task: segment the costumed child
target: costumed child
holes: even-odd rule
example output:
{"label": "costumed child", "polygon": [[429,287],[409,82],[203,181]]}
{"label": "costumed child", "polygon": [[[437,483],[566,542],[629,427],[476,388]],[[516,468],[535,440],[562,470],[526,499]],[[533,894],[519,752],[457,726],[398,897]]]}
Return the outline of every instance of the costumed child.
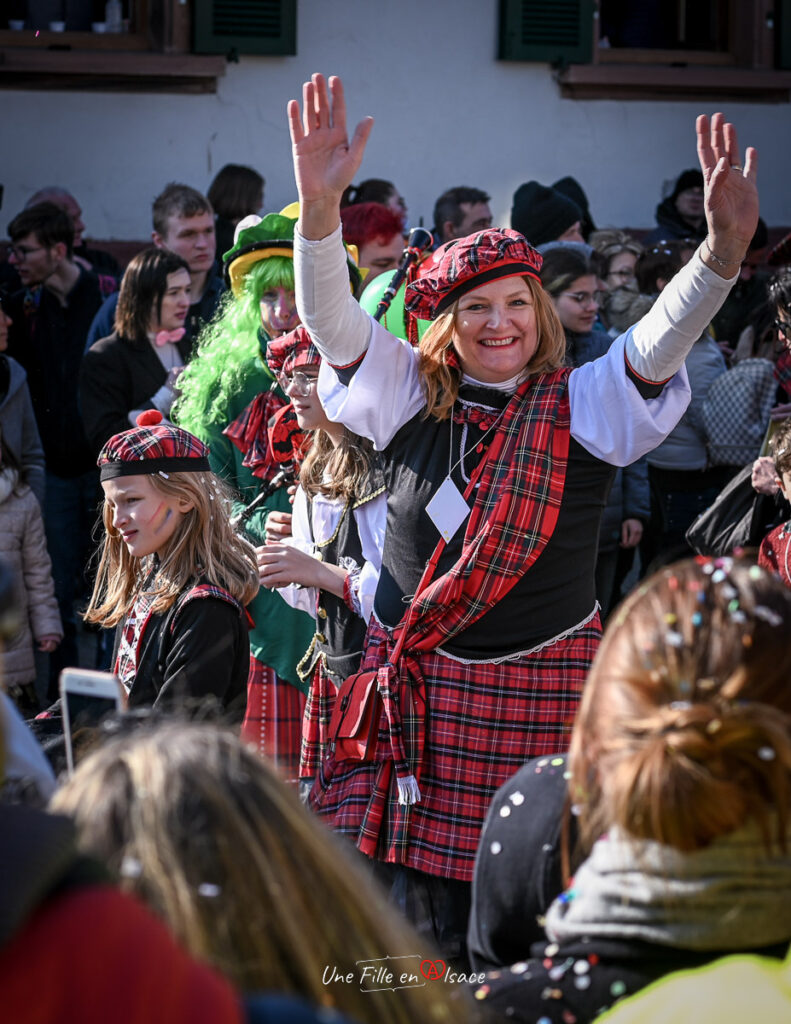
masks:
{"label": "costumed child", "polygon": [[0,557],[13,572],[16,594],[14,601],[18,617],[17,629],[8,639],[0,657],[2,686],[24,715],[34,715],[40,710],[34,683],[36,674],[33,641],[42,652],[53,652],[62,639],[63,631],[54,591],[50,559],[47,550],[42,517],[38,500],[21,475],[19,464],[0,433]]}
{"label": "costumed child", "polygon": [[[294,298],[293,241],[295,218],[271,213],[265,217],[247,216],[237,227],[234,247],[224,255],[224,267],[231,288],[213,322],[201,334],[197,354],[179,378],[180,398],[173,411],[173,419],[209,445],[211,467],[235,492],[233,515],[245,514],[244,532],[255,547],[264,545],[270,512],[291,513],[287,486],[296,476],[290,439],[271,440],[282,424],[287,402],[265,362],[266,342],[293,330],[299,323]],[[251,655],[246,713],[241,737],[275,762],[285,778],[296,781],[299,769],[301,726],[305,703],[305,686],[295,669],[314,635],[310,617],[302,611],[288,609],[277,595],[262,587],[249,608],[254,623],[250,633]],[[257,498],[258,504],[249,516],[244,510]],[[350,266],[349,271],[359,282],[359,273]],[[262,499],[263,490],[273,490]]]}
{"label": "costumed child", "polygon": [[94,590],[84,618],[103,627],[117,627],[113,664],[128,696],[128,707],[156,705],[190,710],[211,703],[229,717],[242,718],[249,662],[248,622],[245,607],[258,590],[254,551],[230,526],[228,495],[210,469],[207,447],[190,433],[163,421],[160,413],[152,409],[138,416],[139,427],[115,435],[104,445],[97,460],[105,498],[103,512],[105,534]]}
{"label": "costumed child", "polygon": [[[758,564],[779,576],[786,586],[791,587],[791,562],[789,558],[791,543],[791,520],[787,520],[771,530],[763,540],[759,551]],[[782,422],[772,439],[772,451],[775,470],[780,490],[787,499],[791,500],[791,417]]]}
{"label": "costumed child", "polygon": [[329,742],[329,726],[337,692],[344,679],[358,670],[380,570],[386,522],[386,498],[383,478],[370,441],[329,420],[320,403],[316,389],[321,356],[302,327],[267,346],[267,363],[290,398],[299,428],[310,433],[310,446],[300,471],[300,486],[295,495],[291,540],[285,543],[269,543],[257,551],[261,586],[276,588],[287,603],[316,617],[316,632],[297,670],[310,687],[303,722],[299,779],[306,790],[313,783]]}

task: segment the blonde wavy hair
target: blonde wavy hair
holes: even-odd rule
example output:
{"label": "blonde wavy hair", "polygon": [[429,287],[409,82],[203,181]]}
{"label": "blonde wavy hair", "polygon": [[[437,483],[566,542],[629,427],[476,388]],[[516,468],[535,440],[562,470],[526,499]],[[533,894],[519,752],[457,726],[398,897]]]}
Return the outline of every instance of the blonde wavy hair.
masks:
{"label": "blonde wavy hair", "polygon": [[[121,887],[142,899],[167,924],[184,949],[221,970],[242,991],[274,991],[296,994],[318,1006],[333,1007],[362,1024],[467,1024],[475,1013],[465,986],[440,984],[361,992],[359,962],[402,955],[416,958],[393,965],[393,971],[418,970],[420,959],[435,955],[383,897],[342,841],[319,823],[277,777],[272,768],[228,731],[208,725],[170,723],[114,739],[82,762],[72,778],[57,793],[50,807],[75,819],[80,848],[103,861],[120,877]],[[354,975],[354,985],[326,978],[333,967],[337,976]]]}
{"label": "blonde wavy hair", "polygon": [[[244,606],[257,594],[259,586],[254,548],[232,529],[229,519],[231,496],[229,490],[211,471],[199,472],[173,472],[166,478],[159,474],[146,475],[153,487],[166,498],[188,500],[193,506],[183,517],[171,539],[151,586],[154,597],[152,611],[157,614],[167,611],[186,588],[200,576],[229,592]],[[113,522],[113,512],[106,499],[102,511],[104,534],[93,592],[84,619],[108,628],[117,625],[124,617],[132,605],[149,563],[130,554]]]}
{"label": "blonde wavy hair", "polygon": [[[440,421],[449,418],[458,395],[462,374],[453,344],[458,306],[458,301],[446,312],[437,317],[425,333],[419,343],[419,371],[426,399],[425,419],[431,416]],[[565,334],[552,301],[539,283],[528,275],[524,279],[530,291],[535,312],[538,343],[535,353],[524,369],[531,375],[553,371],[563,365],[566,343]],[[451,360],[452,366],[448,361],[452,353],[456,358]]]}
{"label": "blonde wavy hair", "polygon": [[318,429],[313,432],[310,446],[300,471],[300,483],[308,496],[312,497],[320,493],[330,498],[352,501],[361,496],[368,480],[375,455],[372,442],[344,428],[339,445],[334,445],[326,431]]}
{"label": "blonde wavy hair", "polygon": [[589,675],[573,730],[570,751],[571,801],[578,805],[583,842],[587,846],[614,824],[637,838],[655,840],[683,851],[697,851],[751,821],[756,822],[768,847],[785,851],[791,800],[791,592],[770,574],[747,562],[689,560],[672,565],[653,576],[625,601],[606,630]]}

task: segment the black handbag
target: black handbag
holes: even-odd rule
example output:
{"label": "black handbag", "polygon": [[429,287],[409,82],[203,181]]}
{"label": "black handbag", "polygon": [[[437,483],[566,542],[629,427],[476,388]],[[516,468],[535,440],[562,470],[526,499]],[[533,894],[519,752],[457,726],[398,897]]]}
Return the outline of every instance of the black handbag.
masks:
{"label": "black handbag", "polygon": [[753,465],[752,461],[736,474],[723,489],[709,508],[700,514],[686,531],[686,541],[700,555],[720,557],[730,555],[735,548],[758,547],[777,512],[777,507],[772,497],[759,494],[753,489],[751,480]]}

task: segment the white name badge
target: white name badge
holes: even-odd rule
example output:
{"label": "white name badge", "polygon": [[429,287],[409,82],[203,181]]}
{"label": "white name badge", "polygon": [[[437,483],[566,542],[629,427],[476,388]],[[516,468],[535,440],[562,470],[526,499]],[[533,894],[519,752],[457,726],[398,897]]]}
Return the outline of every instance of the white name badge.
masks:
{"label": "white name badge", "polygon": [[448,475],[426,507],[427,514],[445,541],[449,542],[470,513],[470,509],[462,494]]}

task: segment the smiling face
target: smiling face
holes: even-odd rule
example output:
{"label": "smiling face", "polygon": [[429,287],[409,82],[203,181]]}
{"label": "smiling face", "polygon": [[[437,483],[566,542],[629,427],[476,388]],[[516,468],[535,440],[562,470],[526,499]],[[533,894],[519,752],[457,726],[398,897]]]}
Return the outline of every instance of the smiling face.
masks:
{"label": "smiling face", "polygon": [[597,278],[592,275],[585,275],[574,280],[565,291],[553,299],[560,320],[566,330],[581,334],[585,334],[590,332],[596,319],[599,306],[597,298]]}
{"label": "smiling face", "polygon": [[160,330],[170,331],[183,327],[190,305],[190,274],[183,269],[167,275],[167,286],[161,302],[161,308],[158,317],[156,307],[152,311],[150,329],[153,334]]}
{"label": "smiling face", "polygon": [[112,513],[112,524],[132,556],[140,558],[156,553],[162,560],[166,557],[168,546],[184,517],[194,506],[186,499],[166,496],[156,489],[149,475],[117,477],[102,482],[106,506]]}
{"label": "smiling face", "polygon": [[525,368],[535,353],[538,346],[537,322],[530,288],[523,277],[509,277],[496,280],[468,292],[459,301],[454,326],[453,343],[460,360],[463,372],[484,383],[498,383],[509,380]]}
{"label": "smiling face", "polygon": [[295,329],[300,323],[295,303],[295,295],[293,290],[279,286],[268,290],[261,296],[260,302],[261,320],[264,331],[271,338],[279,337]]}

